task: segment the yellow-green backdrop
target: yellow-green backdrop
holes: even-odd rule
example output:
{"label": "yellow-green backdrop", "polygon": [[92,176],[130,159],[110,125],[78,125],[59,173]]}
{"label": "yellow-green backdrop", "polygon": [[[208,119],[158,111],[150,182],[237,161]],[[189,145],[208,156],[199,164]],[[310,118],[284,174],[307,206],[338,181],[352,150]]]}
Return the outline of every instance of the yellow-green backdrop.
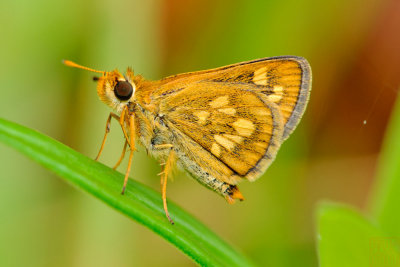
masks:
{"label": "yellow-green backdrop", "polygon": [[[397,90],[399,68],[399,40],[400,24],[394,12],[400,10],[396,0],[329,0],[325,1],[303,0],[236,1],[132,0],[96,1],[2,0],[0,6],[0,116],[38,130],[91,157],[96,155],[102,139],[109,109],[99,101],[90,73],[62,66],[61,59],[70,59],[100,70],[124,69],[129,66],[149,79],[158,79],[170,74],[205,69],[268,56],[295,55],[307,57],[313,69],[313,88],[309,106],[299,127],[283,146],[276,160],[263,177],[254,183],[244,182],[240,187],[247,200],[231,206],[214,193],[203,188],[182,172],[168,186],[168,197],[196,216],[217,233],[262,266],[317,266],[314,215],[315,202],[321,199],[331,199],[364,207],[367,200],[383,133]],[[0,148],[0,266],[189,266],[194,265],[187,257],[158,236],[90,196],[75,189],[41,167],[1,143]],[[135,156],[132,177],[159,190],[158,164],[141,151]],[[113,127],[101,161],[111,166],[117,159],[124,143],[119,127]]]}

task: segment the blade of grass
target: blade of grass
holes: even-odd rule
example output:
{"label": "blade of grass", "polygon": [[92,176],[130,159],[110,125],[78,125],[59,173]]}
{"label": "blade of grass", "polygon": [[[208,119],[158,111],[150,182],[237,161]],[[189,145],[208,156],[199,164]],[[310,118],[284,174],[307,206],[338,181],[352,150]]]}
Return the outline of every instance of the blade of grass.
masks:
{"label": "blade of grass", "polygon": [[164,214],[160,194],[151,189],[132,180],[129,181],[125,195],[121,195],[121,186],[123,182],[123,175],[116,171],[77,152],[53,139],[33,130],[0,118],[0,141],[18,150],[24,154],[57,174],[71,184],[86,191],[131,218],[142,224],[161,236],[181,250],[199,264],[207,266],[254,266],[247,258],[226,243],[200,222],[173,203],[169,202],[169,210],[175,221],[175,225],[170,225]]}
{"label": "blade of grass", "polygon": [[400,98],[399,96],[393,110],[384,141],[382,150],[378,166],[378,170],[375,182],[374,190],[371,197],[370,205],[372,213],[384,231],[388,234],[400,238],[400,214],[399,210],[400,206]]}

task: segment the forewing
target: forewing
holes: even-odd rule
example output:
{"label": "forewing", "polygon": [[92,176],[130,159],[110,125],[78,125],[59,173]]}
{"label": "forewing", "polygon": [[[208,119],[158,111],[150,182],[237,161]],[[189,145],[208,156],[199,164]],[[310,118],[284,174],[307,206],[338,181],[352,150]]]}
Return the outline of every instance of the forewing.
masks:
{"label": "forewing", "polygon": [[[264,95],[223,82],[216,82],[205,81],[201,82],[194,82],[186,86],[185,89],[165,97],[160,103],[160,114],[177,129],[196,142],[205,150],[227,166],[239,176],[252,180],[262,174],[275,157],[277,151],[281,143],[283,128],[281,114],[276,104],[270,101]],[[225,181],[230,181],[228,176]]]}
{"label": "forewing", "polygon": [[176,75],[161,80],[162,85],[154,92],[154,96],[162,98],[178,93],[194,83],[203,82],[209,82],[233,85],[236,87],[260,93],[266,96],[270,102],[275,103],[279,109],[284,126],[284,131],[282,137],[282,141],[286,139],[295,128],[304,112],[308,100],[311,87],[311,70],[309,64],[304,58],[292,56],[282,56],[284,57],[265,58],[231,65],[215,69]]}

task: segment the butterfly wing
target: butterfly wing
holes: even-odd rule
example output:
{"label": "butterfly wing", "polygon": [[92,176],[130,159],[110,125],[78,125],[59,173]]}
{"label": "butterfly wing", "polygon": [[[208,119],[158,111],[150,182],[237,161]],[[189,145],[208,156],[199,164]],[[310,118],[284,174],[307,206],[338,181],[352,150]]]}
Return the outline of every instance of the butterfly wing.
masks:
{"label": "butterfly wing", "polygon": [[[166,98],[160,102],[160,112],[171,128],[182,133],[198,144],[198,148],[186,148],[178,144],[183,150],[187,150],[184,154],[189,154],[195,149],[198,156],[200,150],[205,150],[211,157],[202,156],[198,158],[192,158],[191,161],[202,161],[199,165],[211,166],[212,171],[222,163],[233,173],[222,169],[221,174],[213,175],[220,180],[232,184],[236,183],[238,177],[254,180],[265,171],[274,158],[281,143],[283,132],[283,121],[277,105],[271,101],[264,95],[247,90],[240,86],[233,86],[227,83],[204,81],[190,84],[185,89]],[[175,142],[181,142],[181,136]]]}
{"label": "butterfly wing", "polygon": [[[245,62],[215,69],[172,76],[161,80],[157,89],[153,91],[151,98],[158,103],[160,113],[164,118],[175,137],[175,144],[182,152],[182,158],[191,155],[185,168],[191,168],[191,173],[197,176],[212,172],[212,177],[229,184],[234,184],[242,178],[254,180],[260,176],[272,162],[282,142],[287,138],[297,125],[305,109],[309,96],[311,80],[311,70],[306,60],[298,57],[286,56],[287,57],[268,58]],[[201,174],[195,174],[197,166],[208,169]],[[190,167],[192,162],[196,163],[196,167]]]}
{"label": "butterfly wing", "polygon": [[307,61],[303,57],[287,56],[266,58],[230,65],[214,69],[190,73],[181,74],[165,78],[161,81],[163,85],[156,90],[154,95],[164,98],[184,90],[193,83],[204,81],[230,85],[263,94],[267,97],[269,101],[276,104],[280,111],[284,126],[284,131],[282,136],[282,140],[286,140],[296,127],[303,114],[307,104],[311,88],[311,69]]}

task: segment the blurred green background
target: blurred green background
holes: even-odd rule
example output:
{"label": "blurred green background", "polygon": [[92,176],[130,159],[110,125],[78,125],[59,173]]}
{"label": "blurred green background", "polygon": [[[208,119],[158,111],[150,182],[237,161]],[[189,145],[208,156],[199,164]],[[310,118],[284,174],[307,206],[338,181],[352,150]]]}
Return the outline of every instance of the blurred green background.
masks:
{"label": "blurred green background", "polygon": [[[400,1],[395,0],[213,1],[156,0],[146,1],[99,1],[1,0],[0,5],[1,36],[0,49],[0,116],[38,130],[91,157],[95,156],[100,146],[109,109],[98,100],[91,73],[62,66],[61,59],[70,59],[87,66],[103,70],[134,68],[135,72],[149,79],[159,79],[169,74],[212,68],[247,60],[278,55],[298,55],[308,59],[313,69],[313,90],[308,108],[299,127],[282,147],[275,162],[262,178],[253,183],[243,182],[240,187],[247,201],[230,206],[216,194],[200,186],[184,173],[179,173],[168,187],[168,197],[193,214],[221,236],[262,266],[317,266],[314,215],[315,204],[322,199],[345,202],[366,210],[384,132],[400,83]],[[194,266],[186,256],[158,236],[91,197],[75,189],[10,148],[1,144],[0,163],[2,176],[0,180],[0,266]],[[134,158],[133,178],[158,190],[160,168],[154,160],[146,156],[142,149]],[[115,123],[100,162],[111,166],[116,162],[123,145],[122,133]],[[118,170],[125,172],[125,164]]]}

